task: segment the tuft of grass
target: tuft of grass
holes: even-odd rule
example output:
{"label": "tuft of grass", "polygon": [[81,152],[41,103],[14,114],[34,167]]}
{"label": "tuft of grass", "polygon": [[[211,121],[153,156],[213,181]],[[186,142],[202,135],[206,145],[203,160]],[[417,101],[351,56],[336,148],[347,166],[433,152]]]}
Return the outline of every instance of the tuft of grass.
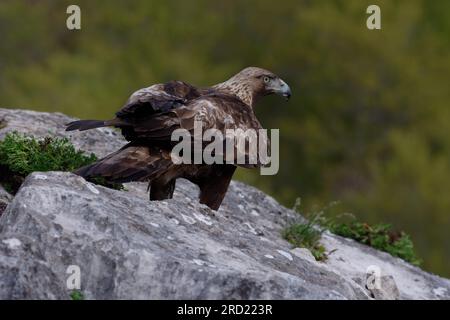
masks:
{"label": "tuft of grass", "polygon": [[322,232],[316,229],[315,226],[308,222],[309,223],[303,224],[294,224],[285,229],[282,234],[284,239],[291,243],[294,247],[307,248],[317,261],[323,261],[326,259],[326,255],[324,246],[320,244],[319,240],[320,240]]}
{"label": "tuft of grass", "polygon": [[[75,148],[67,138],[62,138],[46,137],[42,139],[38,139],[28,135],[13,132],[6,135],[3,141],[0,142],[0,178],[3,185],[10,191],[16,192],[26,176],[35,171],[73,171],[78,168],[92,163],[96,161],[97,157],[92,153],[88,155],[82,151]],[[111,188],[120,189],[123,185],[110,183],[102,179],[93,179],[92,182],[106,186]]]}
{"label": "tuft of grass", "polygon": [[[317,225],[321,217],[319,214],[316,214],[304,224],[298,223],[292,224],[283,230],[282,234],[283,238],[289,242],[295,247],[305,248],[308,249],[317,261],[324,261],[327,257],[326,251],[324,246],[320,244],[321,235],[325,230]],[[298,199],[296,203],[295,208],[296,209],[300,207],[300,199]]]}
{"label": "tuft of grass", "polygon": [[[324,247],[320,243],[320,239],[323,232],[327,229],[333,233],[344,237],[353,239],[357,241],[400,258],[414,265],[419,266],[422,261],[416,257],[413,243],[409,235],[402,231],[395,231],[390,224],[378,224],[370,225],[367,223],[357,221],[353,215],[345,214],[340,215],[333,218],[326,217],[326,211],[338,203],[334,202],[320,210],[306,215],[308,222],[303,224],[296,223],[291,225],[284,229],[282,234],[285,239],[295,246],[309,249],[318,262],[327,259],[327,254]],[[294,208],[299,213],[300,199],[298,199]],[[343,217],[351,216],[350,221],[340,221]]]}
{"label": "tuft of grass", "polygon": [[71,299],[74,300],[85,300],[85,297],[83,293],[79,290],[73,290],[70,294]]}

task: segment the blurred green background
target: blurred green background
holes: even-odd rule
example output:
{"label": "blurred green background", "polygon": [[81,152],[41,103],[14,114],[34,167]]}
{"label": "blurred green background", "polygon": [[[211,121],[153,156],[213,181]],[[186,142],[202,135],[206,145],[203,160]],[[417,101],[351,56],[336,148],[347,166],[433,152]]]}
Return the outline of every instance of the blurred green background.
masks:
{"label": "blurred green background", "polygon": [[[389,223],[411,234],[426,269],[450,277],[450,54],[450,0],[432,0],[376,1],[372,0],[312,1],[308,0],[208,1],[90,1],[1,0],[0,8],[0,106],[48,111],[58,111],[81,118],[109,118],[135,89],[177,78],[203,87],[222,81],[246,66],[260,66],[275,72],[290,84],[294,96],[288,104],[278,97],[267,97],[255,111],[266,128],[280,128],[281,146],[280,173],[275,176],[260,176],[257,171],[240,170],[237,177],[263,189],[291,208],[296,197],[301,196],[305,210],[337,200],[341,202],[338,212],[351,212],[364,221]],[[66,7],[75,2],[82,9],[82,31],[66,30]],[[378,3],[382,12],[382,31],[371,31],[366,28],[366,7]]]}

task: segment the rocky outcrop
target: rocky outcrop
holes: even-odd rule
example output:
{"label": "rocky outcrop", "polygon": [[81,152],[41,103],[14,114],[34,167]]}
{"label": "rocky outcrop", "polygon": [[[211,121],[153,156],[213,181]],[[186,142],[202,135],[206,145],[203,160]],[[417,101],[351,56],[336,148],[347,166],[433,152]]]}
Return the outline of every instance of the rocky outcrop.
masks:
{"label": "rocky outcrop", "polygon": [[81,149],[87,152],[94,152],[98,157],[102,157],[124,145],[126,142],[122,137],[119,131],[108,128],[100,128],[93,130],[81,132],[73,132],[69,133],[65,131],[66,124],[74,119],[60,113],[52,113],[38,112],[26,110],[18,110],[4,109],[0,108],[0,140],[2,140],[7,133],[14,131],[31,134],[38,137],[42,137],[50,135],[60,137],[69,137],[71,141],[77,149]]}
{"label": "rocky outcrop", "polygon": [[5,190],[3,186],[0,185],[0,217],[12,199],[13,198],[11,194],[10,194]]}
{"label": "rocky outcrop", "polygon": [[[302,219],[298,214],[280,205],[272,198],[254,188],[238,182],[232,182],[221,209],[216,212],[197,202],[197,188],[185,180],[179,180],[173,200],[149,202],[145,184],[139,183],[126,184],[126,191],[118,191],[92,184],[68,172],[37,172],[29,175],[13,200],[8,196],[6,209],[0,217],[0,299],[68,299],[72,289],[67,284],[74,266],[80,270],[81,291],[87,299],[371,299],[450,299],[450,281],[428,273],[388,254],[329,233],[323,234],[322,243],[331,254],[325,262],[317,262],[306,249],[293,248],[280,235],[282,229],[290,222]],[[64,115],[0,109],[0,119],[7,123],[0,131],[0,140],[7,131],[17,130],[39,135],[66,135],[63,124],[72,120]],[[108,129],[97,129],[86,132],[68,135],[77,147],[103,155],[121,146],[124,142],[115,131]]]}

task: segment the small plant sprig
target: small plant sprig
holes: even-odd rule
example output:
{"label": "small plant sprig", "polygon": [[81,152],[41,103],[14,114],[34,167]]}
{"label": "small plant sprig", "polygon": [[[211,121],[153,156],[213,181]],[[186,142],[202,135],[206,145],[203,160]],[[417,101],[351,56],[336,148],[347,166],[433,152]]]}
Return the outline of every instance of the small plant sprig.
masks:
{"label": "small plant sprig", "polygon": [[304,224],[294,224],[290,226],[283,231],[283,236],[285,239],[296,247],[307,248],[311,253],[317,261],[322,261],[326,259],[326,255],[324,246],[319,243],[321,237],[322,231],[318,230],[311,222]]}
{"label": "small plant sprig", "polygon": [[[320,222],[322,219],[321,213],[318,213],[310,217],[306,223],[298,223],[292,224],[282,231],[282,237],[296,247],[304,248],[308,249],[317,261],[324,261],[327,257],[326,251],[324,246],[320,242],[321,236],[325,229],[320,227]],[[299,198],[295,202],[294,210],[298,212],[300,208],[301,203],[301,199]]]}
{"label": "small plant sprig", "polygon": [[79,290],[73,290],[70,294],[70,298],[73,300],[85,300],[85,297],[83,293]]}

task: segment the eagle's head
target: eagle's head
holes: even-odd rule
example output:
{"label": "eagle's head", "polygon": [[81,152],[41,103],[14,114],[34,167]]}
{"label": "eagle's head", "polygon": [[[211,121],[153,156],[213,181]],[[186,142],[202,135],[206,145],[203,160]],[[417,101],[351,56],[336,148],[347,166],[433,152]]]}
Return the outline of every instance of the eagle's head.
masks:
{"label": "eagle's head", "polygon": [[278,94],[282,96],[287,100],[291,97],[291,92],[290,88],[285,81],[272,72],[258,67],[247,67],[238,73],[235,77],[240,78],[242,82],[248,82],[255,93],[261,96],[272,94]]}
{"label": "eagle's head", "polygon": [[215,86],[218,89],[225,90],[238,96],[243,101],[252,107],[257,99],[262,96],[273,94],[277,94],[283,96],[287,101],[291,96],[291,90],[287,83],[275,74],[267,70],[257,67],[247,67],[226,81]]}

